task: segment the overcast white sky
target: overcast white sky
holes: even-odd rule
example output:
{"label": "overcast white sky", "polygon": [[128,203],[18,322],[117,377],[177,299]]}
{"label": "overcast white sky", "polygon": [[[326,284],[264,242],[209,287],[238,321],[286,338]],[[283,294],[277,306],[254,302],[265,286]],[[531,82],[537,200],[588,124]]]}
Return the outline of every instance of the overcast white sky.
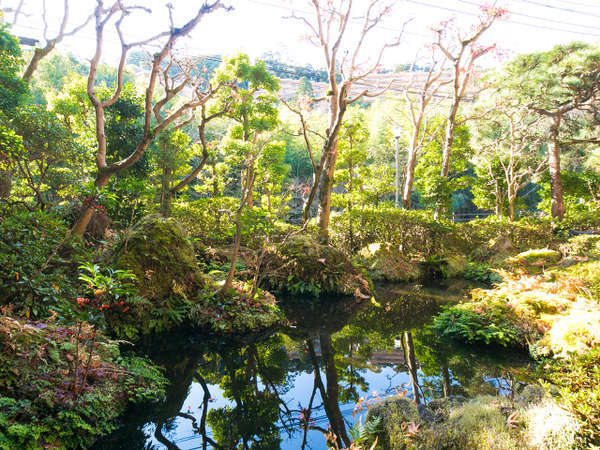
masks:
{"label": "overcast white sky", "polygon": [[[294,11],[312,11],[306,0],[224,0],[235,9],[229,13],[223,11],[207,16],[190,37],[180,42],[187,52],[194,54],[230,54],[240,51],[248,53],[253,58],[269,51],[276,53],[286,62],[322,66],[322,53],[302,40],[301,36],[308,32],[299,22],[282,18]],[[600,42],[600,0],[501,0],[496,3],[506,7],[512,12],[508,20],[496,23],[484,38],[488,42],[495,42],[510,54],[546,50],[557,44],[577,40],[595,43]],[[475,16],[484,0],[398,0],[392,15],[386,18],[381,29],[373,37],[365,55],[373,54],[378,43],[392,40],[405,21],[412,19],[406,28],[402,46],[387,53],[383,64],[390,67],[412,61],[418,48],[429,39],[428,26],[453,16],[466,23],[477,20]],[[126,34],[131,40],[143,38],[165,29],[167,25],[166,0],[138,0],[137,3],[152,7],[153,15],[140,13],[127,19]],[[13,30],[17,35],[40,38],[42,26],[41,15],[43,0],[26,0],[24,9],[30,16],[20,18]],[[94,28],[90,25],[76,35],[60,44],[63,50],[70,51],[83,58],[88,58],[93,54]],[[201,4],[199,0],[169,0],[174,5],[176,21],[180,24],[186,21]],[[78,24],[93,8],[96,0],[72,0],[71,24]],[[62,12],[63,0],[46,0],[49,18],[50,37],[57,28]],[[109,63],[117,51],[116,36],[110,36],[106,51]],[[3,9],[15,6],[19,0],[0,0],[0,5]],[[355,16],[359,15],[366,0],[355,0]],[[5,17],[5,22],[12,22],[14,16],[9,12]],[[353,30],[360,26],[358,18],[351,22]]]}

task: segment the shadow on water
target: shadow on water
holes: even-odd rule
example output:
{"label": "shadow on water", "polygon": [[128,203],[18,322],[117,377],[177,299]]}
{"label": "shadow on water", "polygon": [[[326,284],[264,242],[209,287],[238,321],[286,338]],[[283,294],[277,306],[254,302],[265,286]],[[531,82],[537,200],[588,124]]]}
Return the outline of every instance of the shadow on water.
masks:
{"label": "shadow on water", "polygon": [[158,336],[138,349],[164,368],[170,383],[165,398],[160,402],[133,407],[121,419],[119,428],[111,435],[96,443],[94,449],[207,449],[211,448],[268,449],[326,448],[326,436],[348,447],[353,425],[366,413],[358,407],[368,398],[371,402],[392,395],[406,395],[418,403],[426,403],[436,398],[452,395],[474,396],[483,393],[512,395],[527,378],[527,356],[502,350],[462,347],[439,341],[426,327],[444,302],[460,300],[460,289],[453,290],[443,286],[389,285],[378,287],[374,301],[358,304],[339,299],[327,299],[317,302],[303,298],[281,299],[280,304],[290,324],[287,328],[259,336],[245,336],[243,342],[224,341],[212,336],[195,336],[185,332]]}

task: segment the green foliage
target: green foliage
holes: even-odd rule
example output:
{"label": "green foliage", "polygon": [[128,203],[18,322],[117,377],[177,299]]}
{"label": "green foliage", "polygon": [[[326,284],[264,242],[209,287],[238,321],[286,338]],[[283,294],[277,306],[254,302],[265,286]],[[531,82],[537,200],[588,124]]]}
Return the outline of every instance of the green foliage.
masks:
{"label": "green foliage", "polygon": [[73,306],[76,295],[77,266],[89,258],[89,254],[85,249],[81,241],[67,236],[68,229],[65,223],[51,214],[43,212],[20,212],[14,211],[9,216],[0,220],[0,296],[2,304],[11,304],[16,314],[36,318],[46,317],[52,309],[67,318],[74,316]]}
{"label": "green foliage", "polygon": [[12,151],[8,150],[8,161],[18,176],[13,191],[19,197],[26,199],[33,195],[39,204],[44,205],[57,196],[59,190],[75,180],[73,169],[81,165],[82,161],[82,150],[76,143],[71,131],[53,112],[46,110],[45,106],[35,105],[31,105],[18,108],[11,119],[5,122],[22,138],[22,147],[14,146]]}
{"label": "green foliage", "polygon": [[[445,177],[440,174],[442,164],[443,134],[438,132],[438,137],[428,144],[419,158],[415,171],[415,185],[419,192],[423,206],[444,211],[450,211],[452,204],[452,192],[467,186],[469,181],[467,166],[468,159],[472,151],[470,144],[470,130],[464,123],[456,127],[454,141],[452,147],[452,156],[449,176]],[[439,119],[431,127],[443,129],[443,121]]]}
{"label": "green foliage", "polygon": [[495,272],[491,270],[489,265],[484,263],[480,263],[469,261],[464,274],[464,278],[470,280],[488,285],[491,285],[502,281],[502,277]]}
{"label": "green foliage", "polygon": [[283,316],[272,295],[265,291],[258,289],[252,298],[250,297],[251,291],[250,283],[235,282],[231,290],[225,293],[206,293],[200,301],[191,308],[190,316],[194,324],[210,331],[220,333],[240,334],[261,331],[276,326],[284,321]]}
{"label": "green foliage", "polygon": [[528,336],[514,324],[518,321],[513,310],[507,307],[505,302],[498,301],[494,303],[476,304],[470,303],[446,307],[434,320],[431,328],[441,336],[459,340],[471,343],[480,342],[487,344],[495,343],[504,346],[526,346]]}
{"label": "green foliage", "polygon": [[22,103],[28,91],[27,84],[20,78],[19,73],[22,63],[21,52],[18,39],[10,34],[8,26],[4,25],[0,25],[0,111],[3,113],[8,113]]}
{"label": "green foliage", "polygon": [[[87,325],[80,329],[62,327],[50,322],[22,322],[2,316],[0,322],[0,419],[0,448],[22,448],[33,449],[53,447],[71,449],[89,447],[98,437],[115,429],[117,417],[123,412],[128,402],[140,402],[158,398],[163,395],[166,382],[160,371],[146,360],[136,357],[120,355],[117,343],[95,334],[94,358],[90,360],[87,372],[73,370],[73,366],[85,365],[90,351],[88,346],[76,345],[75,341],[83,333],[88,343],[92,332]],[[76,391],[77,386],[83,386],[81,392]]]}
{"label": "green foliage", "polygon": [[542,373],[543,378],[560,388],[560,396],[565,407],[579,419],[582,425],[580,436],[585,446],[593,445],[600,446],[600,347],[596,347],[588,353],[561,360],[551,360],[545,361],[548,366]]}
{"label": "green foliage", "polygon": [[262,282],[265,287],[275,293],[309,294],[315,297],[325,294],[347,296],[353,296],[359,301],[370,296],[370,283],[365,277],[352,263],[344,253],[333,247],[317,243],[311,236],[297,234],[291,237],[282,245],[275,248],[269,248],[264,258],[263,269],[264,275]]}
{"label": "green foliage", "polygon": [[[455,248],[461,244],[456,232],[457,225],[443,219],[435,220],[430,211],[403,210],[390,207],[365,208],[347,213],[332,216],[330,231],[332,240],[335,245],[351,250],[359,249],[373,243],[389,243],[400,249],[406,254],[422,253],[426,255],[431,255],[443,252],[447,248]],[[352,229],[352,234],[348,231]]]}

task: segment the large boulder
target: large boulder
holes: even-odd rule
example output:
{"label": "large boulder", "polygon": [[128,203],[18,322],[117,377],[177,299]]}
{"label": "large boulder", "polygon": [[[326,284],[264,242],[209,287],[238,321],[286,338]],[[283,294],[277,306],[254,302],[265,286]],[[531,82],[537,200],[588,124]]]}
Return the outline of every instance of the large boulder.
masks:
{"label": "large boulder", "polygon": [[134,226],[113,253],[113,261],[118,268],[132,271],[136,276],[136,286],[141,297],[131,304],[125,313],[117,314],[110,313],[107,317],[109,324],[118,335],[132,338],[141,333],[160,332],[181,324],[187,319],[190,309],[202,296],[208,285],[198,268],[193,247],[187,239],[185,231],[176,220],[155,215],[151,215],[144,218]]}
{"label": "large boulder", "polygon": [[274,293],[282,293],[308,295],[319,297],[323,295],[342,296],[353,296],[358,300],[367,299],[371,297],[370,283],[362,272],[356,268],[343,252],[331,246],[321,244],[308,235],[296,235],[291,237],[280,246],[270,248],[264,258],[262,286]]}
{"label": "large boulder", "polygon": [[555,250],[545,248],[543,249],[534,249],[523,252],[506,260],[507,265],[516,272],[523,273],[534,274],[543,272],[547,268],[557,265],[562,258],[562,254]]}
{"label": "large boulder", "polygon": [[189,241],[183,228],[175,219],[167,218],[157,215],[151,215],[142,219],[128,234],[124,242],[120,245],[115,253],[116,265],[121,269],[131,270],[137,277],[136,283],[140,293],[144,298],[161,300],[174,296],[189,298],[194,297],[205,284],[202,275],[199,271],[193,247]]}

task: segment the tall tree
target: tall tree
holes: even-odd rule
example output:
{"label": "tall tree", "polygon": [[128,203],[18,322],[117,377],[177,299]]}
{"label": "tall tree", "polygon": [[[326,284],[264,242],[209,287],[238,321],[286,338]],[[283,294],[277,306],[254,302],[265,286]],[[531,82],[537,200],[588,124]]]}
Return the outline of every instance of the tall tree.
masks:
{"label": "tall tree", "polygon": [[467,94],[471,82],[476,70],[476,61],[495,48],[495,45],[487,46],[478,45],[479,40],[497,19],[501,18],[508,13],[505,9],[492,6],[482,6],[478,21],[469,28],[458,24],[455,19],[445,20],[433,29],[436,36],[434,44],[446,57],[451,67],[452,83],[450,106],[446,118],[446,127],[443,145],[443,155],[440,173],[442,177],[448,177],[450,168],[451,151],[454,139],[459,107]]}
{"label": "tall tree", "polygon": [[31,15],[40,13],[43,24],[43,35],[44,43],[42,47],[35,47],[33,54],[23,73],[23,80],[29,83],[43,58],[49,55],[62,40],[66,37],[73,36],[86,26],[94,17],[93,13],[89,14],[86,18],[80,21],[77,25],[73,26],[69,29],[70,15],[70,8],[73,0],[63,0],[63,8],[57,33],[50,33],[49,18],[47,0],[41,0],[41,8],[36,11],[32,11],[29,13],[22,12],[23,2],[21,1],[15,13],[14,17],[13,24],[18,23],[20,15]]}
{"label": "tall tree", "polygon": [[[317,0],[309,0],[314,13],[311,18],[293,14],[291,17],[304,23],[308,29],[310,42],[322,50],[328,74],[329,90],[326,97],[317,100],[328,100],[329,108],[329,120],[320,160],[315,172],[313,182],[305,208],[304,217],[306,221],[317,192],[319,192],[319,221],[320,238],[322,242],[329,242],[329,221],[331,209],[331,193],[338,152],[337,142],[344,115],[349,105],[366,96],[373,97],[381,94],[384,90],[367,87],[353,96],[351,89],[379,69],[385,50],[400,44],[400,36],[393,41],[382,46],[374,54],[371,48],[370,54],[376,56],[369,61],[365,61],[365,42],[367,38],[390,12],[395,1],[370,0],[365,3],[362,11],[358,11],[354,0],[335,0],[324,2]],[[358,31],[356,40],[348,45],[349,38],[348,33],[349,25],[355,16],[360,16],[361,25]]]}
{"label": "tall tree", "polygon": [[561,152],[569,148],[600,142],[597,132],[600,125],[598,103],[600,96],[600,48],[582,43],[555,46],[551,51],[519,56],[506,66],[491,82],[503,87],[505,94],[509,92],[520,99],[530,110],[539,115],[545,128],[548,153],[548,166],[551,184],[551,207],[552,215],[560,220],[564,217],[565,211],[561,173]]}
{"label": "tall tree", "polygon": [[[146,9],[134,6],[124,6],[122,1],[118,0],[106,8],[102,0],[98,0],[94,15],[96,34],[96,51],[91,61],[87,84],[87,93],[94,109],[97,141],[96,160],[97,171],[95,185],[99,188],[104,187],[113,175],[129,168],[141,158],[146,150],[159,134],[191,110],[206,102],[205,98],[198,98],[195,91],[190,99],[166,112],[162,110],[194,80],[184,74],[170,75],[168,70],[163,70],[164,62],[171,53],[177,40],[187,35],[199,24],[203,17],[224,6],[219,0],[210,3],[204,2],[193,17],[180,27],[176,27],[170,14],[170,29],[144,40],[135,42],[126,42],[122,27],[123,21],[127,16],[140,10],[150,12]],[[107,164],[107,142],[105,132],[105,109],[110,108],[120,97],[123,85],[123,73],[128,52],[132,48],[163,41],[160,49],[154,54],[144,102],[144,121],[142,137],[134,149],[127,157],[113,163]],[[95,82],[97,71],[103,52],[107,24],[114,17],[118,17],[114,24],[114,31],[121,45],[121,53],[118,67],[117,84],[111,97],[105,100],[99,99]],[[82,235],[85,231],[93,213],[93,204],[88,204],[71,230],[77,235]],[[163,78],[164,95],[159,100],[155,100],[155,91],[161,77]]]}
{"label": "tall tree", "polygon": [[223,293],[232,287],[237,260],[241,244],[243,211],[253,206],[254,185],[257,177],[256,163],[267,148],[273,145],[273,132],[279,123],[276,105],[279,86],[278,80],[268,73],[262,60],[251,64],[247,55],[239,55],[224,61],[215,74],[214,82],[225,86],[216,97],[209,111],[225,111],[225,115],[234,121],[223,144],[232,156],[232,162],[241,168],[240,185],[240,202],[232,219],[235,226],[234,247],[231,259],[231,266],[222,289]]}
{"label": "tall tree", "polygon": [[402,190],[402,204],[405,209],[410,209],[413,190],[414,178],[417,156],[420,151],[432,137],[431,128],[429,124],[431,106],[433,101],[440,98],[439,93],[440,89],[453,81],[445,76],[446,62],[443,58],[440,58],[436,46],[428,48],[430,52],[430,59],[426,70],[420,72],[416,71],[416,61],[411,68],[412,75],[403,93],[404,101],[404,112],[407,117],[410,126],[407,153],[407,160],[404,172],[404,180]]}

